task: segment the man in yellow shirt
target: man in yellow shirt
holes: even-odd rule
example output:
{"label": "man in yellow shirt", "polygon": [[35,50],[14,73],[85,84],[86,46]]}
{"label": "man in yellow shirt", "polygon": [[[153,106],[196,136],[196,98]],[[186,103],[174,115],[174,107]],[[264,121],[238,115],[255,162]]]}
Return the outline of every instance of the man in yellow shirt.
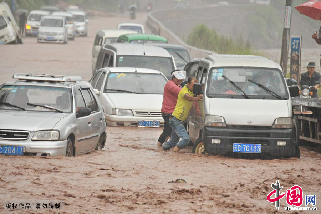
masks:
{"label": "man in yellow shirt", "polygon": [[[195,77],[190,77],[186,85],[180,91],[178,96],[177,103],[171,117],[170,118],[169,123],[172,129],[171,138],[170,140],[162,144],[164,150],[168,150],[173,147],[174,147],[173,151],[177,152],[181,149],[188,145],[190,139],[188,134],[184,126],[184,122],[188,116],[194,101],[202,100],[203,95],[199,95],[196,97],[194,97],[193,90],[194,84],[198,82]],[[180,137],[182,139],[179,141]]]}

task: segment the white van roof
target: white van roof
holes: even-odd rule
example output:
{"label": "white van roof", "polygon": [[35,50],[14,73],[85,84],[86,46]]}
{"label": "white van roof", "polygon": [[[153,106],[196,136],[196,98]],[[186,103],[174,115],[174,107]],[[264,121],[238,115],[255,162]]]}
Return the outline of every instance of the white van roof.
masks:
{"label": "white van roof", "polygon": [[65,16],[72,17],[73,16],[72,13],[68,12],[64,12],[56,11],[58,12],[54,12],[50,15],[59,16]]}
{"label": "white van roof", "polygon": [[219,54],[215,55],[208,55],[205,59],[213,62],[216,68],[217,66],[228,67],[257,67],[272,68],[276,68],[281,70],[281,68],[279,64],[268,59],[260,56],[246,55],[234,55],[222,54]]}
{"label": "white van roof", "polygon": [[137,33],[136,31],[124,30],[115,30],[99,29],[101,30],[97,31],[97,34],[105,37],[119,37],[120,35],[133,33]]}
{"label": "white van roof", "polygon": [[78,11],[68,11],[74,15],[81,15],[86,16],[86,12],[77,10]]}
{"label": "white van roof", "polygon": [[56,15],[50,15],[46,16],[43,16],[42,19],[65,19],[65,17]]}
{"label": "white van roof", "polygon": [[33,10],[31,11],[30,11],[29,15],[32,14],[49,15],[51,13],[49,11],[39,10]]}
{"label": "white van roof", "polygon": [[119,55],[137,55],[154,56],[167,57],[171,57],[170,53],[166,50],[162,48],[154,46],[147,45],[141,44],[121,43],[114,43],[112,44],[107,44],[102,48],[105,49],[110,49],[116,52],[118,56]]}

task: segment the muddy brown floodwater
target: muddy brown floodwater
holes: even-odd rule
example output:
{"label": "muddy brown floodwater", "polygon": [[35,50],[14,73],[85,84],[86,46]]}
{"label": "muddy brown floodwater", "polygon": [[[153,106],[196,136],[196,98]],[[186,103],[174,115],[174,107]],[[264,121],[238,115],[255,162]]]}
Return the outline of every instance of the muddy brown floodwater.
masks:
{"label": "muddy brown floodwater", "polygon": [[[155,145],[162,128],[112,127],[107,127],[107,144],[103,150],[75,157],[38,157],[0,156],[0,213],[153,213],[276,213],[275,205],[267,201],[267,195],[272,191],[271,184],[278,180],[283,187],[281,194],[295,185],[299,185],[303,191],[303,195],[316,195],[318,211],[305,211],[309,213],[320,213],[321,181],[321,154],[301,146],[301,159],[292,158],[279,160],[244,159],[207,155],[200,156],[191,153],[191,148],[186,148],[177,153],[170,151],[163,151]],[[66,45],[46,44],[37,44],[35,38],[24,38],[24,45],[0,46],[0,84],[10,80],[13,73],[22,72],[81,75],[85,79],[89,79],[91,74],[91,49],[95,33],[99,28],[116,28],[118,23],[130,21],[127,16],[97,16],[89,18],[89,37],[78,37]],[[16,210],[12,212],[5,208],[6,203],[31,203],[33,210]],[[64,204],[61,209],[46,209],[42,206],[51,202]],[[280,213],[289,213],[283,210],[287,205],[285,196],[280,201]],[[145,23],[146,14],[138,14],[136,22]],[[184,179],[187,183],[171,183],[179,178]],[[37,202],[42,205],[40,210],[35,210]]]}

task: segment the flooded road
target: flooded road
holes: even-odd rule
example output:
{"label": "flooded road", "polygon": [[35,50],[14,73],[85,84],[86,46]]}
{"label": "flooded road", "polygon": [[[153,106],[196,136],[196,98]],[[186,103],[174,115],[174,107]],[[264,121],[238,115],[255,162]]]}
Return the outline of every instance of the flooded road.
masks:
{"label": "flooded road", "polygon": [[[208,155],[199,156],[191,153],[191,148],[186,148],[177,153],[170,151],[164,151],[156,146],[157,141],[162,128],[108,127],[106,145],[103,150],[75,157],[24,157],[0,156],[0,213],[42,213],[46,212],[73,213],[273,213],[277,211],[273,203],[267,202],[267,195],[273,190],[271,184],[278,180],[283,188],[279,193],[284,193],[294,185],[299,185],[303,191],[303,195],[316,195],[317,207],[321,209],[319,202],[321,195],[321,154],[301,146],[301,159],[292,158],[279,160],[241,159]],[[0,46],[0,83],[10,81],[13,73],[35,73],[81,75],[87,81],[91,76],[91,49],[96,31],[102,28],[115,28],[121,22],[129,22],[129,16],[110,16],[100,17],[90,17],[89,24],[89,37],[78,37],[73,41],[69,41],[67,45],[45,44],[37,44],[36,38],[24,38],[24,45]],[[33,206],[34,210],[17,210],[11,212],[4,206],[9,203],[29,203],[33,205],[39,203],[46,204],[50,202],[62,203],[61,210],[40,207],[39,211]],[[280,200],[280,213],[289,213],[283,209],[287,206],[286,197]],[[144,23],[146,19],[146,14],[138,14],[137,23]],[[174,183],[178,179],[182,179],[186,182]]]}

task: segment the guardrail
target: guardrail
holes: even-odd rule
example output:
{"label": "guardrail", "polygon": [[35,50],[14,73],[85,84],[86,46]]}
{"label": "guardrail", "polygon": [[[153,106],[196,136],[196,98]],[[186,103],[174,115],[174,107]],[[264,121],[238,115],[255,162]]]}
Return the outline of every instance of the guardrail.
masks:
{"label": "guardrail", "polygon": [[153,16],[154,13],[163,12],[165,11],[154,11],[148,14],[146,23],[147,27],[149,27],[153,34],[157,34],[164,37],[168,39],[168,43],[179,44],[185,47],[186,47],[189,52],[192,59],[195,58],[203,58],[209,55],[210,54],[214,54],[216,53],[206,50],[197,48],[189,45],[184,42],[176,35],[170,30],[165,27],[162,23]]}

